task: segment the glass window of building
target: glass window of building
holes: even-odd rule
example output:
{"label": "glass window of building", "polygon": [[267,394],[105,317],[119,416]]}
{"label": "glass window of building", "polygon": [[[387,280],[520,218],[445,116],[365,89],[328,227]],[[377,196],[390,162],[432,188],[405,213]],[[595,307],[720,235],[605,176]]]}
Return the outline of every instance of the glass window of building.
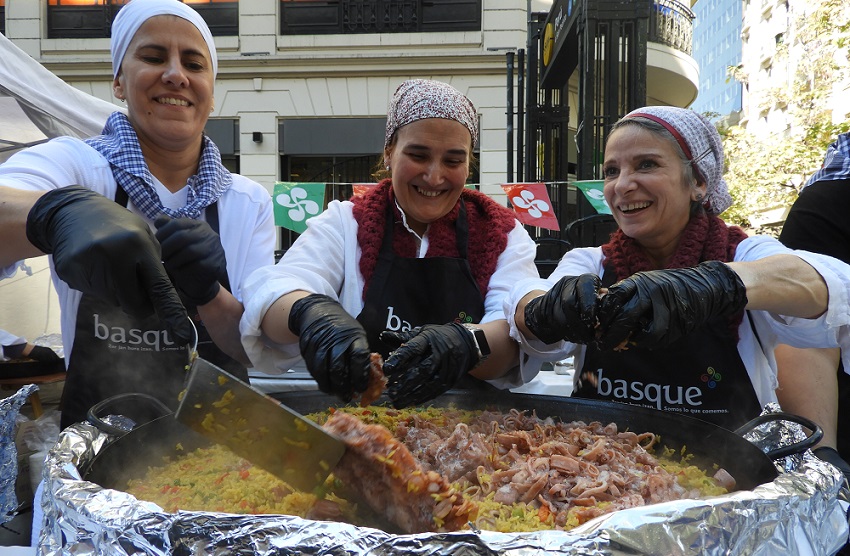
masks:
{"label": "glass window of building", "polygon": [[[48,0],[47,9],[47,38],[108,38],[115,15],[128,0]],[[190,5],[203,17],[214,36],[238,35],[238,0],[181,0]]]}
{"label": "glass window of building", "polygon": [[480,31],[482,19],[482,0],[281,0],[280,21],[280,34],[285,35],[391,33],[469,31]]}

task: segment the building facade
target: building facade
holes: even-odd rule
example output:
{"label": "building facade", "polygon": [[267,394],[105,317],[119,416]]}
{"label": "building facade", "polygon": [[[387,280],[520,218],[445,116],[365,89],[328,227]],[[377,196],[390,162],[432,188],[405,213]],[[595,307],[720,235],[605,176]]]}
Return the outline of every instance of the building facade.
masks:
{"label": "building facade", "polygon": [[[789,134],[795,123],[790,111],[798,99],[797,88],[828,87],[820,108],[830,111],[833,123],[846,122],[850,117],[850,57],[847,47],[832,43],[839,37],[817,36],[809,18],[813,11],[828,5],[826,0],[743,0],[742,46],[741,73],[744,80],[742,126],[759,137],[774,134]],[[850,4],[840,1],[831,1],[835,8],[829,15],[832,25],[850,25]],[[813,70],[811,63],[828,52],[830,66],[821,74]]]}
{"label": "building facade", "polygon": [[[579,0],[198,0],[184,0],[203,14],[214,34],[219,60],[214,110],[206,130],[219,146],[227,166],[271,189],[277,181],[341,183],[368,182],[382,150],[387,102],[398,84],[407,78],[424,77],[447,81],[469,96],[479,112],[481,128],[474,182],[499,202],[508,202],[500,185],[513,177],[514,145],[524,144],[530,158],[534,156],[541,131],[526,128],[523,138],[518,113],[525,92],[519,83],[523,56],[529,65],[525,81],[541,69],[532,54],[546,37],[532,35],[533,22],[550,17],[564,24]],[[126,0],[0,0],[4,35],[52,72],[80,90],[118,105],[113,97],[108,33],[111,20]],[[691,54],[691,1],[645,0],[649,29],[640,57],[646,60],[646,104],[689,105],[696,96],[698,68]],[[576,159],[574,133],[582,128],[576,109],[566,109],[559,143],[565,162],[562,179],[566,179]],[[576,107],[579,77],[572,69],[555,92]],[[604,14],[622,4],[617,0],[596,0],[585,3],[584,11]],[[556,179],[538,171],[522,176],[525,181]],[[351,193],[343,188],[329,192],[338,199]],[[525,102],[535,102],[538,91],[530,91]]]}
{"label": "building facade", "polygon": [[[387,103],[397,85],[407,78],[430,78],[449,82],[471,99],[479,111],[482,134],[476,153],[479,161],[477,179],[485,193],[504,197],[500,184],[505,178],[506,51],[514,51],[526,44],[528,10],[547,5],[513,0],[410,0],[387,2],[379,0],[244,0],[240,1],[196,0],[190,4],[203,14],[214,33],[219,60],[214,109],[207,131],[220,146],[227,166],[271,188],[276,181],[368,182],[382,149]],[[110,21],[124,1],[38,0],[3,0],[5,35],[48,69],[78,89],[113,103],[108,31]]]}
{"label": "building facade", "polygon": [[698,0],[693,8],[696,17],[694,23],[693,55],[699,67],[699,93],[691,108],[700,113],[714,113],[728,123],[735,123],[742,108],[742,84],[729,76],[728,68],[740,65],[741,58],[742,0]]}

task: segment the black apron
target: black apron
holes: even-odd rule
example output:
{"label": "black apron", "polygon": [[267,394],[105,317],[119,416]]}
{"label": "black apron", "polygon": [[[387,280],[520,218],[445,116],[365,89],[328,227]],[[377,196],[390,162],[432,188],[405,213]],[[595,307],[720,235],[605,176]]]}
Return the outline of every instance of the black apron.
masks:
{"label": "black apron", "polygon": [[[707,323],[663,349],[651,350],[630,346],[626,350],[603,352],[590,346],[586,348],[585,357],[574,396],[620,402],[689,415],[732,430],[760,414],[762,409],[744,364],[737,349],[737,340],[729,329],[728,319],[722,318]],[[601,285],[608,288],[613,282],[614,270],[605,269]]]}
{"label": "black apron", "polygon": [[[461,200],[455,226],[458,258],[446,257],[410,258],[394,256],[392,245],[394,214],[391,201],[388,202],[384,236],[376,266],[366,291],[363,309],[357,318],[366,330],[371,350],[382,354],[385,359],[391,349],[377,338],[383,330],[407,330],[427,324],[443,324],[451,322],[470,323],[479,323],[484,314],[484,299],[472,274],[467,258],[468,230],[465,205]],[[493,387],[468,375],[456,387]]]}
{"label": "black apron", "polygon": [[[120,308],[95,296],[83,294],[77,311],[75,340],[71,352],[61,402],[61,428],[86,419],[88,410],[96,403],[118,394],[129,393],[143,393],[155,397],[172,409],[177,409],[178,396],[184,387],[190,348],[176,345],[156,314],[142,319],[131,317]],[[246,368],[223,353],[212,341],[195,307],[187,307],[187,312],[193,320],[198,331],[198,355],[221,366],[247,382],[248,378]],[[214,203],[204,211],[208,224],[218,233],[218,205]],[[118,187],[115,198],[116,202],[126,207],[129,199],[123,189]],[[225,276],[223,286],[230,289]]]}

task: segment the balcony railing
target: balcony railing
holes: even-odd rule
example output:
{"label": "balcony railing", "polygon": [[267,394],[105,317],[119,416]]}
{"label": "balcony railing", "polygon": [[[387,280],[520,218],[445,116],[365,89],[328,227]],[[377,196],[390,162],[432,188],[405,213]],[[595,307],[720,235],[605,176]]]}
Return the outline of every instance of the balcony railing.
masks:
{"label": "balcony railing", "polygon": [[650,18],[649,41],[660,43],[680,51],[688,55],[692,55],[693,31],[693,22],[695,15],[688,7],[674,0],[656,0]]}
{"label": "balcony railing", "polygon": [[281,0],[281,15],[280,26],[282,35],[388,33],[417,32],[477,31],[481,29],[482,11],[482,0]]}

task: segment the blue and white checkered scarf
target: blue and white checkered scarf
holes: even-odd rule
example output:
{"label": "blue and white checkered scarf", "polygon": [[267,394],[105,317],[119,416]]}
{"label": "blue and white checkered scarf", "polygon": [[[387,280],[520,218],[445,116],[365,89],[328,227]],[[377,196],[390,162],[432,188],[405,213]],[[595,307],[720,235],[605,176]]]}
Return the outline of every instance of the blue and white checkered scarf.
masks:
{"label": "blue and white checkered scarf", "polygon": [[152,176],[147,166],[134,129],[126,116],[120,112],[115,112],[108,119],[101,135],[84,141],[105,157],[112,167],[113,174],[119,186],[123,188],[136,207],[151,220],[164,213],[172,217],[198,218],[205,208],[216,201],[232,184],[233,179],[230,173],[221,163],[220,153],[217,147],[209,138],[205,136],[198,172],[188,180],[188,189],[187,205],[176,211],[163,206],[154,188]]}
{"label": "blue and white checkered scarf", "polygon": [[822,167],[806,182],[805,187],[819,181],[832,181],[850,178],[850,133],[845,133],[839,135],[836,141],[829,146],[826,153]]}

